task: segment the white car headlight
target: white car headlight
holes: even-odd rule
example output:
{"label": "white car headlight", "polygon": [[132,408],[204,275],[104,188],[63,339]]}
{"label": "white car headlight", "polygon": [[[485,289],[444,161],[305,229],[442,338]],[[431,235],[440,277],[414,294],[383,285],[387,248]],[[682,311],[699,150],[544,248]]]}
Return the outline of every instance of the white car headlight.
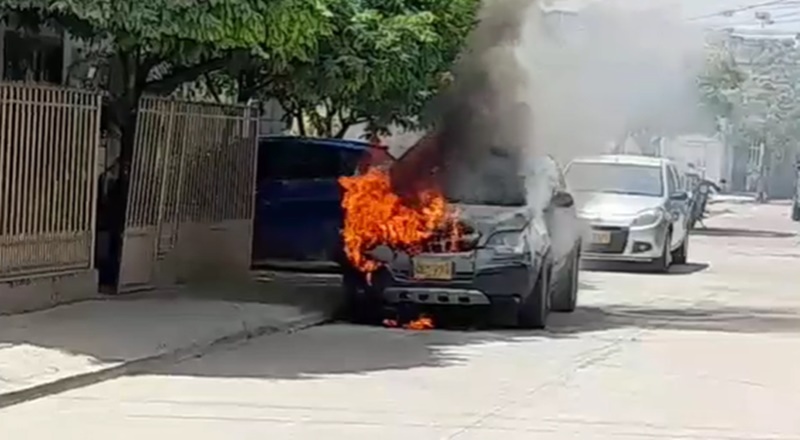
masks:
{"label": "white car headlight", "polygon": [[525,239],[522,231],[502,231],[494,233],[490,236],[486,244],[487,247],[490,247],[498,253],[509,254],[519,254],[524,252],[525,246]]}
{"label": "white car headlight", "polygon": [[630,227],[647,227],[655,225],[662,221],[664,214],[661,209],[651,209],[639,213],[633,221]]}

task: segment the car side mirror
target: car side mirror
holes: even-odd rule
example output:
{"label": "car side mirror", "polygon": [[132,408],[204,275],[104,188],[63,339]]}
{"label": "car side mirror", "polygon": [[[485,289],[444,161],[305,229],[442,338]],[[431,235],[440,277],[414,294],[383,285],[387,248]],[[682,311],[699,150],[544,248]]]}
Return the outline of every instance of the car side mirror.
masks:
{"label": "car side mirror", "polygon": [[670,197],[671,200],[676,201],[685,201],[689,199],[689,194],[686,192],[677,192],[679,193],[672,194]]}
{"label": "car side mirror", "polygon": [[557,191],[554,195],[551,201],[552,205],[559,208],[568,208],[573,206],[575,202],[571,194],[567,192],[561,191]]}

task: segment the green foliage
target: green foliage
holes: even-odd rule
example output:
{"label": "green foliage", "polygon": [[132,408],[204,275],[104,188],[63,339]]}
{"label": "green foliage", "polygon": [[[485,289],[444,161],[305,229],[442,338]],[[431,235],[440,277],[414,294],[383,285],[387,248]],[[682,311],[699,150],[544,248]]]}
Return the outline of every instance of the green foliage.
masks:
{"label": "green foliage", "polygon": [[722,121],[731,119],[737,102],[737,93],[747,78],[743,71],[737,64],[731,52],[726,46],[717,44],[708,46],[708,55],[705,68],[698,80],[698,84],[701,95],[701,102],[712,115],[716,117],[718,130],[720,130]]}
{"label": "green foliage", "polygon": [[3,14],[37,18],[39,23],[53,24],[67,30],[70,34],[79,38],[109,42],[115,55],[132,56],[132,65],[124,66],[130,71],[135,70],[141,83],[148,79],[153,80],[153,68],[167,64],[170,68],[154,76],[162,81],[172,73],[181,73],[168,86],[155,91],[167,92],[185,80],[191,80],[205,72],[223,67],[233,53],[258,55],[276,62],[286,63],[296,58],[309,59],[314,54],[319,37],[331,34],[330,13],[326,8],[323,0],[0,0],[0,10]]}
{"label": "green foliage", "polygon": [[263,62],[257,64],[251,76],[267,80],[258,88],[262,97],[278,99],[291,115],[309,123],[316,134],[330,136],[342,135],[349,125],[366,122],[373,131],[384,131],[391,123],[408,127],[416,124],[423,107],[441,86],[442,79],[459,53],[466,37],[473,25],[478,4],[478,0],[326,0],[326,6],[331,15],[332,33],[319,41],[318,52],[309,59],[297,58],[285,65]]}

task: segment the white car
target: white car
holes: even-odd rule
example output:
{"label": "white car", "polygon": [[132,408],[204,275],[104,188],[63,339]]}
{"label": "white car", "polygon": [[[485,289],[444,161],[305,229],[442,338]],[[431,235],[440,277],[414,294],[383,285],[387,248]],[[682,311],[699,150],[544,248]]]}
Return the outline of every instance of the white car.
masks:
{"label": "white car", "polygon": [[589,236],[582,254],[582,259],[647,263],[657,271],[666,272],[672,263],[683,264],[687,261],[689,241],[690,198],[676,165],[668,159],[655,157],[624,155],[605,155],[575,159],[566,167],[566,178],[576,201],[579,217],[589,225]]}

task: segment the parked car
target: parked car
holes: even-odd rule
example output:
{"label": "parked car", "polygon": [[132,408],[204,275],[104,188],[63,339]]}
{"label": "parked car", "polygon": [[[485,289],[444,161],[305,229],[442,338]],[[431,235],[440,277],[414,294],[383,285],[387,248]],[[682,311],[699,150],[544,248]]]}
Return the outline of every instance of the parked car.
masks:
{"label": "parked car", "polygon": [[790,216],[793,221],[800,221],[800,160],[796,160],[795,165],[795,169],[794,178],[795,188],[792,201],[792,206]]}
{"label": "parked car", "polygon": [[278,136],[260,138],[258,147],[255,221],[254,221],[253,264],[258,265],[270,262],[318,262],[329,263],[338,262],[343,254],[340,232],[343,220],[341,205],[342,192],[337,178],[363,172],[370,166],[391,162],[392,158],[385,147],[373,145],[364,141]]}
{"label": "parked car", "polygon": [[371,283],[367,283],[365,275],[353,269],[345,271],[343,283],[350,301],[350,315],[357,320],[369,320],[374,313],[387,307],[405,307],[424,308],[434,306],[444,307],[485,306],[494,317],[502,317],[504,323],[529,328],[544,328],[550,310],[572,312],[577,305],[580,250],[580,235],[573,234],[573,241],[566,246],[553,246],[553,230],[562,227],[570,217],[577,222],[573,199],[557,163],[550,158],[543,158],[544,167],[556,178],[544,213],[538,213],[525,194],[523,178],[520,178],[519,193],[516,198],[450,199],[457,207],[465,235],[460,238],[457,251],[453,251],[451,238],[446,236],[427,243],[422,254],[412,255],[382,246],[371,254],[386,264],[370,277]]}
{"label": "parked car", "polygon": [[676,165],[668,159],[652,157],[623,155],[609,155],[576,159],[567,166],[566,173],[567,179],[575,195],[579,216],[588,223],[590,236],[583,254],[583,259],[648,263],[657,271],[667,271],[672,263],[686,264],[689,245],[690,202],[688,193]]}

